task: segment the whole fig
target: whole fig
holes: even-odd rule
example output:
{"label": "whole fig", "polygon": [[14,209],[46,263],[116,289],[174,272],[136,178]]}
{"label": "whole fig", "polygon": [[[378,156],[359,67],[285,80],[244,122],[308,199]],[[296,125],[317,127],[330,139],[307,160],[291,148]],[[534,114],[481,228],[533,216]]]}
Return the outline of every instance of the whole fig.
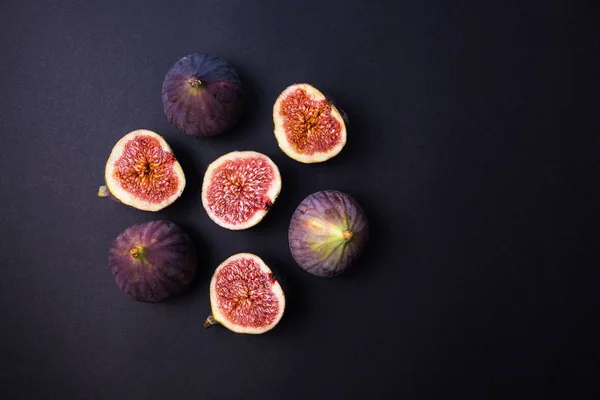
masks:
{"label": "whole fig", "polygon": [[198,138],[218,135],[232,128],[240,118],[243,110],[244,97],[240,79],[234,68],[222,58],[210,54],[200,53],[193,53],[182,58],[175,63],[166,74],[162,87],[162,99],[164,112],[170,122],[177,128],[186,134]]}
{"label": "whole fig", "polygon": [[153,303],[161,301],[181,293],[191,284],[196,272],[197,255],[195,246],[189,237],[179,226],[172,222],[164,220],[157,220],[142,223],[131,226],[121,233],[114,241],[109,252],[109,268],[115,279],[117,286],[129,297],[137,301]]}
{"label": "whole fig", "polygon": [[290,249],[293,257],[300,267],[312,274],[322,277],[332,277],[340,274],[355,264],[364,247],[369,235],[369,226],[367,218],[363,210],[356,200],[346,193],[333,190],[324,190],[310,195],[303,200],[292,215],[288,233]]}

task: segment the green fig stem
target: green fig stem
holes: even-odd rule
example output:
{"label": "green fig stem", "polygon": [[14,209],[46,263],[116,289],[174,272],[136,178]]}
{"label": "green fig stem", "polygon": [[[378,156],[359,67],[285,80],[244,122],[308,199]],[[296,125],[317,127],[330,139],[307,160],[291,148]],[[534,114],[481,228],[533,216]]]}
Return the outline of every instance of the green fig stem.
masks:
{"label": "green fig stem", "polygon": [[219,324],[219,322],[214,319],[212,315],[209,315],[206,320],[203,321],[203,326],[206,328],[208,328],[214,325]]}
{"label": "green fig stem", "polygon": [[117,202],[121,203],[121,201],[114,196],[110,191],[107,186],[108,185],[103,185],[99,187],[97,195],[102,198],[108,198]]}
{"label": "green fig stem", "polygon": [[352,239],[353,235],[353,233],[349,230],[344,230],[342,233],[344,240],[348,241]]}
{"label": "green fig stem", "polygon": [[106,185],[103,185],[99,187],[97,195],[104,198],[106,197],[110,197],[111,195],[111,194]]}
{"label": "green fig stem", "polygon": [[203,83],[203,82],[198,79],[194,78],[190,78],[188,81],[188,84],[192,87],[196,89],[202,87]]}

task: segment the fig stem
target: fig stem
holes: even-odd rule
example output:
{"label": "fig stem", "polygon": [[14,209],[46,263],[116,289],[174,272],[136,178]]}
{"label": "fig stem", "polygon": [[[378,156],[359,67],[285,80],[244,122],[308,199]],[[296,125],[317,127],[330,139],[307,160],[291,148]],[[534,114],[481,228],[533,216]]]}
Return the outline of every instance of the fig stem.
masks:
{"label": "fig stem", "polygon": [[208,328],[214,325],[219,324],[219,322],[214,319],[212,315],[209,315],[206,320],[203,321],[203,326],[206,328]]}
{"label": "fig stem", "polygon": [[120,203],[121,201],[116,198],[110,191],[106,185],[103,185],[99,187],[97,195],[100,197],[105,198],[110,198],[110,199]]}
{"label": "fig stem", "polygon": [[344,230],[342,233],[344,240],[348,241],[353,238],[353,233],[349,230]]}
{"label": "fig stem", "polygon": [[188,80],[188,84],[194,88],[196,88],[196,89],[201,87],[203,83],[201,80],[195,78],[191,78]]}
{"label": "fig stem", "polygon": [[137,259],[143,256],[143,247],[141,246],[137,246],[130,249],[129,252],[133,258]]}
{"label": "fig stem", "polygon": [[100,197],[110,197],[111,195],[111,194],[106,185],[103,185],[99,187],[97,195]]}

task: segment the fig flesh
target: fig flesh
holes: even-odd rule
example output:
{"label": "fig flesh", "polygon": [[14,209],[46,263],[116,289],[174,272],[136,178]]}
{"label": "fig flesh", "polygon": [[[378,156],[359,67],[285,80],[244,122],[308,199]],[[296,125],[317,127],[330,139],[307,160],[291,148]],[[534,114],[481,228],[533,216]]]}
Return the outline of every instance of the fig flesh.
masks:
{"label": "fig flesh", "polygon": [[202,203],[210,218],[219,225],[229,230],[241,230],[249,228],[259,223],[272,207],[281,189],[281,178],[279,170],[275,163],[264,154],[252,151],[234,151],[220,157],[209,165],[205,174],[202,187]]}
{"label": "fig flesh", "polygon": [[218,323],[230,330],[237,333],[250,334],[262,334],[274,328],[280,322],[285,310],[285,298],[283,290],[269,268],[260,257],[250,253],[239,253],[230,257],[218,266],[213,275],[210,285],[210,298],[212,315],[207,318],[203,324],[207,328]]}
{"label": "fig flesh", "polygon": [[128,133],[117,142],[112,150],[105,167],[105,178],[106,186],[101,186],[98,192],[98,196],[105,197],[111,196],[125,204],[141,210],[150,211],[158,211],[168,206],[181,196],[186,184],[185,175],[180,165],[166,141],[158,134],[150,130],[140,129]]}
{"label": "fig flesh", "polygon": [[239,76],[233,67],[220,57],[203,53],[193,53],[182,58],[173,65],[165,76],[162,87],[162,95],[163,109],[168,119],[173,125],[184,133],[198,138],[218,135],[232,128],[240,118],[243,110],[243,91]]}
{"label": "fig flesh", "polygon": [[197,256],[195,246],[186,233],[177,225],[169,221],[157,220],[138,224],[131,226],[122,232],[114,241],[109,251],[109,268],[119,288],[130,298],[137,301],[150,303],[159,302],[182,293],[191,283],[195,275],[197,267]]}
{"label": "fig flesh", "polygon": [[308,84],[293,84],[285,89],[278,97],[273,108],[274,133],[279,146],[283,152],[293,159],[303,163],[316,163],[325,161],[337,155],[346,144],[346,127],[343,117],[331,101],[316,88]]}
{"label": "fig flesh", "polygon": [[303,200],[292,215],[288,235],[290,249],[294,259],[301,268],[314,275],[322,277],[332,277],[340,274],[354,265],[359,256],[362,252],[368,238],[369,230],[368,220],[363,210],[356,200],[346,193],[333,190],[325,190],[311,194]]}

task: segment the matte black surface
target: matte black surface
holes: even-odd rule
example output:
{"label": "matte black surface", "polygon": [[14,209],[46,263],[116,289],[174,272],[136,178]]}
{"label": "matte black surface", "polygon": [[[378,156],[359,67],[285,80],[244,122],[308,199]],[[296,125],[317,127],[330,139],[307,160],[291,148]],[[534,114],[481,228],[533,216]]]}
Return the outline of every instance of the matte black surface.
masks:
{"label": "matte black surface", "polygon": [[[5,399],[243,399],[446,398],[569,398],[590,397],[597,377],[597,336],[588,328],[598,317],[599,106],[599,4],[592,1],[499,2],[484,6],[482,2],[274,1],[15,1],[3,2],[0,13],[0,134],[1,265],[0,292],[0,398]],[[107,251],[112,240],[130,224],[165,217],[183,225],[201,248],[201,272],[189,294],[157,306],[134,303],[120,293],[107,269]],[[178,58],[195,51],[216,52],[238,68],[249,94],[246,115],[234,131],[203,142],[187,137],[169,125],[161,109],[160,90],[165,73]],[[294,264],[287,245],[287,225],[294,208],[307,195],[322,188],[346,191],[360,201],[372,223],[372,236],[361,264],[351,272],[331,280],[309,276]],[[155,215],[95,197],[111,147],[122,135],[138,127],[159,131],[175,149],[189,180],[182,199]],[[241,250],[257,253],[278,272],[287,285],[288,309],[278,328],[262,336],[239,336],[217,326],[205,331],[201,322],[209,313],[208,283],[213,270],[225,258]],[[244,232],[228,232],[210,221],[200,202],[201,179],[207,164],[223,153],[237,149],[261,151],[273,158],[282,171],[283,191],[270,213],[259,226]],[[348,145],[339,156],[321,165],[302,165],[279,151],[272,131],[271,106],[282,89],[300,81],[311,83],[333,96],[350,118]]]}

